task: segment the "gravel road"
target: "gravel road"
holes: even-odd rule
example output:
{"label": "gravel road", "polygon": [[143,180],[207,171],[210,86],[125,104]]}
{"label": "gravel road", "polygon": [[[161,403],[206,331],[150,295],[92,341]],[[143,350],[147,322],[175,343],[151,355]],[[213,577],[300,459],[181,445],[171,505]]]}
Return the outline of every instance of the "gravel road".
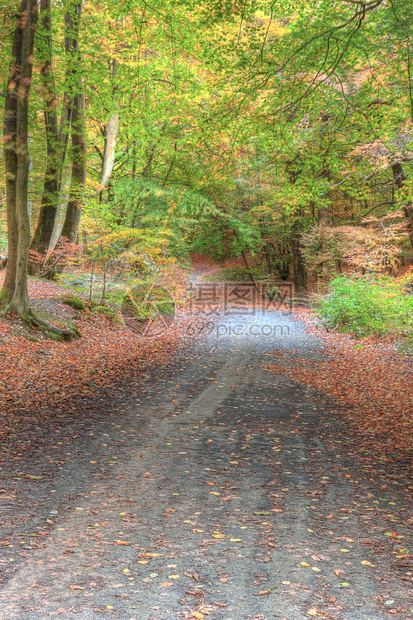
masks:
{"label": "gravel road", "polygon": [[85,412],[81,423],[66,428],[55,443],[30,461],[30,472],[43,478],[11,477],[17,492],[4,498],[5,514],[19,528],[14,540],[0,549],[4,578],[0,589],[0,619],[41,620],[49,617],[166,620],[205,618],[213,620],[295,620],[314,617],[343,620],[380,620],[395,614],[402,619],[413,619],[412,521],[411,479],[399,467],[361,458],[356,439],[346,431],[345,417],[331,411],[333,403],[286,376],[265,371],[271,350],[291,351],[291,359],[320,360],[323,344],[291,316],[272,311],[263,317],[235,315],[208,322],[199,341],[187,327],[194,345],[170,368],[157,369],[123,389],[111,403],[99,403],[94,413]]}

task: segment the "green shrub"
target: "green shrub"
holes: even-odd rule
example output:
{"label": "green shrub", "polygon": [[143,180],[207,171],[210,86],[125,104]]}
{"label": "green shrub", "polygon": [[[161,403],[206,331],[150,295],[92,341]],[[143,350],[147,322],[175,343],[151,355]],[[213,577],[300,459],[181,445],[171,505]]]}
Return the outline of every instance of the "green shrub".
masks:
{"label": "green shrub", "polygon": [[75,309],[77,310],[86,311],[86,307],[82,299],[76,296],[65,296],[61,298],[63,303],[70,306]]}
{"label": "green shrub", "polygon": [[339,327],[341,331],[349,331],[360,337],[371,335],[384,335],[389,333],[408,334],[413,333],[413,296],[406,295],[403,291],[401,285],[391,278],[383,276],[375,279],[340,276],[332,281],[330,294],[323,300],[319,311],[322,322],[325,326],[333,328]]}

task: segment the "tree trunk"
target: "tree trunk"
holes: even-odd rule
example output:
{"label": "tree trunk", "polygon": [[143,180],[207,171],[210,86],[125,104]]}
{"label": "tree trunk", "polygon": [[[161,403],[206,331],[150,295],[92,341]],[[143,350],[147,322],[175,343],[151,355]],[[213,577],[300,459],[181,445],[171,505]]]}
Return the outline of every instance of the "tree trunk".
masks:
{"label": "tree trunk", "polygon": [[[307,275],[304,260],[301,249],[301,239],[300,220],[296,220],[292,225],[291,231],[292,235],[291,240],[291,246],[293,269],[295,288],[297,292],[306,291],[307,287]],[[295,185],[298,177],[300,173],[299,158],[294,161],[288,161],[286,167],[286,171],[290,179],[291,185]],[[300,219],[302,216],[301,209],[300,211]]]}
{"label": "tree trunk", "polygon": [[29,166],[28,137],[29,99],[31,84],[33,61],[34,35],[37,24],[38,11],[37,0],[25,0],[20,26],[23,30],[20,82],[17,97],[16,138],[17,166],[15,198],[15,206],[17,230],[17,248],[15,286],[13,297],[9,305],[9,311],[16,311],[19,315],[24,316],[28,314],[30,310],[27,283],[29,247],[30,243],[30,224],[27,207]]}
{"label": "tree trunk", "polygon": [[[116,148],[116,143],[119,127],[120,116],[119,109],[120,103],[118,95],[116,93],[116,87],[114,87],[113,105],[115,109],[111,116],[108,124],[102,168],[100,183],[96,194],[101,193],[108,183],[112,175],[115,158]],[[112,64],[112,78],[114,82],[117,77],[119,63],[117,59],[113,59]]]}
{"label": "tree trunk", "polygon": [[294,274],[294,279],[296,291],[306,291],[307,287],[307,275],[304,260],[301,249],[300,236],[299,232],[295,232],[292,241],[293,270]]}
{"label": "tree trunk", "polygon": [[[48,56],[42,68],[44,100],[46,104],[45,115],[45,122],[47,142],[47,162],[42,202],[37,227],[31,245],[31,250],[43,256],[48,252],[53,234],[58,208],[64,162],[66,156],[69,131],[73,113],[73,102],[77,95],[77,81],[74,77],[79,73],[78,44],[80,25],[80,16],[83,2],[76,1],[69,3],[69,7],[65,17],[65,52],[68,59],[68,66],[60,127],[57,120],[56,101],[56,96],[52,72],[52,56],[51,47],[52,41],[51,0],[41,0],[42,25],[47,35]],[[37,273],[39,266],[37,262],[32,262],[30,266],[31,273]]]}
{"label": "tree trunk", "polygon": [[[398,190],[402,189],[405,181],[405,177],[401,163],[392,164],[393,179],[394,187]],[[409,204],[403,206],[403,210],[406,220],[407,220],[408,232],[411,245],[413,246],[413,205]]]}
{"label": "tree trunk", "polygon": [[[105,144],[100,183],[95,195],[101,195],[103,190],[110,180],[113,170],[115,158],[117,137],[119,128],[120,116],[120,101],[117,92],[116,80],[118,75],[119,63],[118,58],[113,58],[112,63],[113,99],[112,97],[112,103],[113,111],[108,124]],[[124,18],[117,18],[116,23],[116,28],[120,28]]]}
{"label": "tree trunk", "polygon": [[[73,99],[72,108],[71,130],[72,148],[72,165],[71,184],[65,219],[61,233],[61,237],[68,239],[71,243],[75,243],[78,237],[82,203],[84,190],[86,182],[87,163],[86,142],[86,129],[84,115],[84,99],[82,78],[80,70],[81,66],[81,56],[78,37],[71,45],[72,50],[77,54],[74,60],[76,70],[74,74],[75,80],[75,88],[76,92]],[[69,11],[66,16],[66,21],[68,32],[75,30],[79,35],[82,6],[83,1],[75,0],[75,8],[76,22],[74,25]]]}
{"label": "tree trunk", "polygon": [[71,186],[64,224],[62,229],[61,236],[67,239],[72,243],[76,243],[78,237],[82,203],[84,190],[86,182],[87,162],[86,139],[86,133],[84,117],[84,97],[82,93],[76,95],[73,107],[72,126],[72,148],[73,156],[72,169]]}
{"label": "tree trunk", "polygon": [[109,121],[107,132],[104,155],[104,160],[102,166],[102,174],[100,182],[99,193],[107,185],[112,175],[115,158],[116,148],[116,143],[119,125],[119,111],[114,112]]}
{"label": "tree trunk", "polygon": [[31,311],[27,284],[30,237],[30,224],[28,212],[29,153],[28,148],[29,100],[32,78],[34,39],[38,16],[38,0],[22,0],[15,30],[5,107],[4,134],[5,157],[7,181],[6,186],[7,193],[9,262],[4,285],[2,291],[3,303],[7,304],[3,314],[16,313],[26,322],[69,339],[77,335],[75,330],[58,328],[36,317]]}
{"label": "tree trunk", "polygon": [[[56,106],[56,95],[53,81],[52,66],[52,33],[51,10],[51,0],[41,0],[41,23],[46,37],[46,52],[47,56],[41,71],[43,80],[42,91],[45,107],[44,111],[47,149],[47,159],[42,201],[37,225],[31,245],[31,250],[41,255],[47,254],[56,216],[59,197],[62,164],[61,157],[61,150],[58,140],[58,124]],[[36,273],[39,267],[38,263],[34,260],[29,271]],[[44,38],[41,37],[40,50],[43,54]]]}
{"label": "tree trunk", "polygon": [[408,228],[408,232],[411,245],[413,246],[413,205],[409,205],[402,208],[405,216],[407,220]]}
{"label": "tree trunk", "polygon": [[16,218],[16,192],[17,170],[18,165],[16,144],[17,136],[17,114],[18,100],[17,96],[21,75],[23,32],[23,13],[27,2],[23,0],[20,9],[20,14],[14,35],[11,60],[9,70],[9,77],[5,102],[5,109],[3,129],[3,140],[6,178],[6,200],[8,235],[8,259],[6,272],[1,294],[1,301],[5,306],[11,301],[15,289],[18,241],[18,230]]}

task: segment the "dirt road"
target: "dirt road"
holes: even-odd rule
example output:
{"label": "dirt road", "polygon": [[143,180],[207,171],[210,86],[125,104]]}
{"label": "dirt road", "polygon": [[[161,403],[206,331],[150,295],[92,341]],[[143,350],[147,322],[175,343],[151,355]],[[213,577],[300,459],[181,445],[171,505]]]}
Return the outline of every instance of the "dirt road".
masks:
{"label": "dirt road", "polygon": [[54,446],[30,462],[30,475],[43,478],[12,477],[18,491],[3,500],[7,519],[20,519],[13,545],[3,544],[1,563],[7,568],[0,593],[0,618],[34,620],[52,617],[163,620],[207,618],[214,620],[263,620],[319,617],[346,620],[378,620],[392,616],[413,619],[412,550],[412,481],[399,468],[360,458],[356,439],[346,432],[345,417],[332,415],[324,398],[283,375],[272,374],[263,369],[272,350],[283,349],[310,361],[321,357],[321,343],[289,316],[274,312],[262,317],[233,316],[208,324],[200,341],[174,366],[138,380],[112,402],[61,433]]}

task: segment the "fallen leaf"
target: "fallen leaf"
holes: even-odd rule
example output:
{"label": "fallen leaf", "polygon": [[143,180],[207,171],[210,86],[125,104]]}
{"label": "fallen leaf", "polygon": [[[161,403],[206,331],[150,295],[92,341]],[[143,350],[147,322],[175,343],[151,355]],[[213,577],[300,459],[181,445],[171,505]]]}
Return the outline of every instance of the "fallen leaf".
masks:
{"label": "fallen leaf", "polygon": [[266,596],[270,594],[272,590],[276,588],[277,586],[275,585],[266,590],[262,590],[256,593],[253,593],[254,596]]}

